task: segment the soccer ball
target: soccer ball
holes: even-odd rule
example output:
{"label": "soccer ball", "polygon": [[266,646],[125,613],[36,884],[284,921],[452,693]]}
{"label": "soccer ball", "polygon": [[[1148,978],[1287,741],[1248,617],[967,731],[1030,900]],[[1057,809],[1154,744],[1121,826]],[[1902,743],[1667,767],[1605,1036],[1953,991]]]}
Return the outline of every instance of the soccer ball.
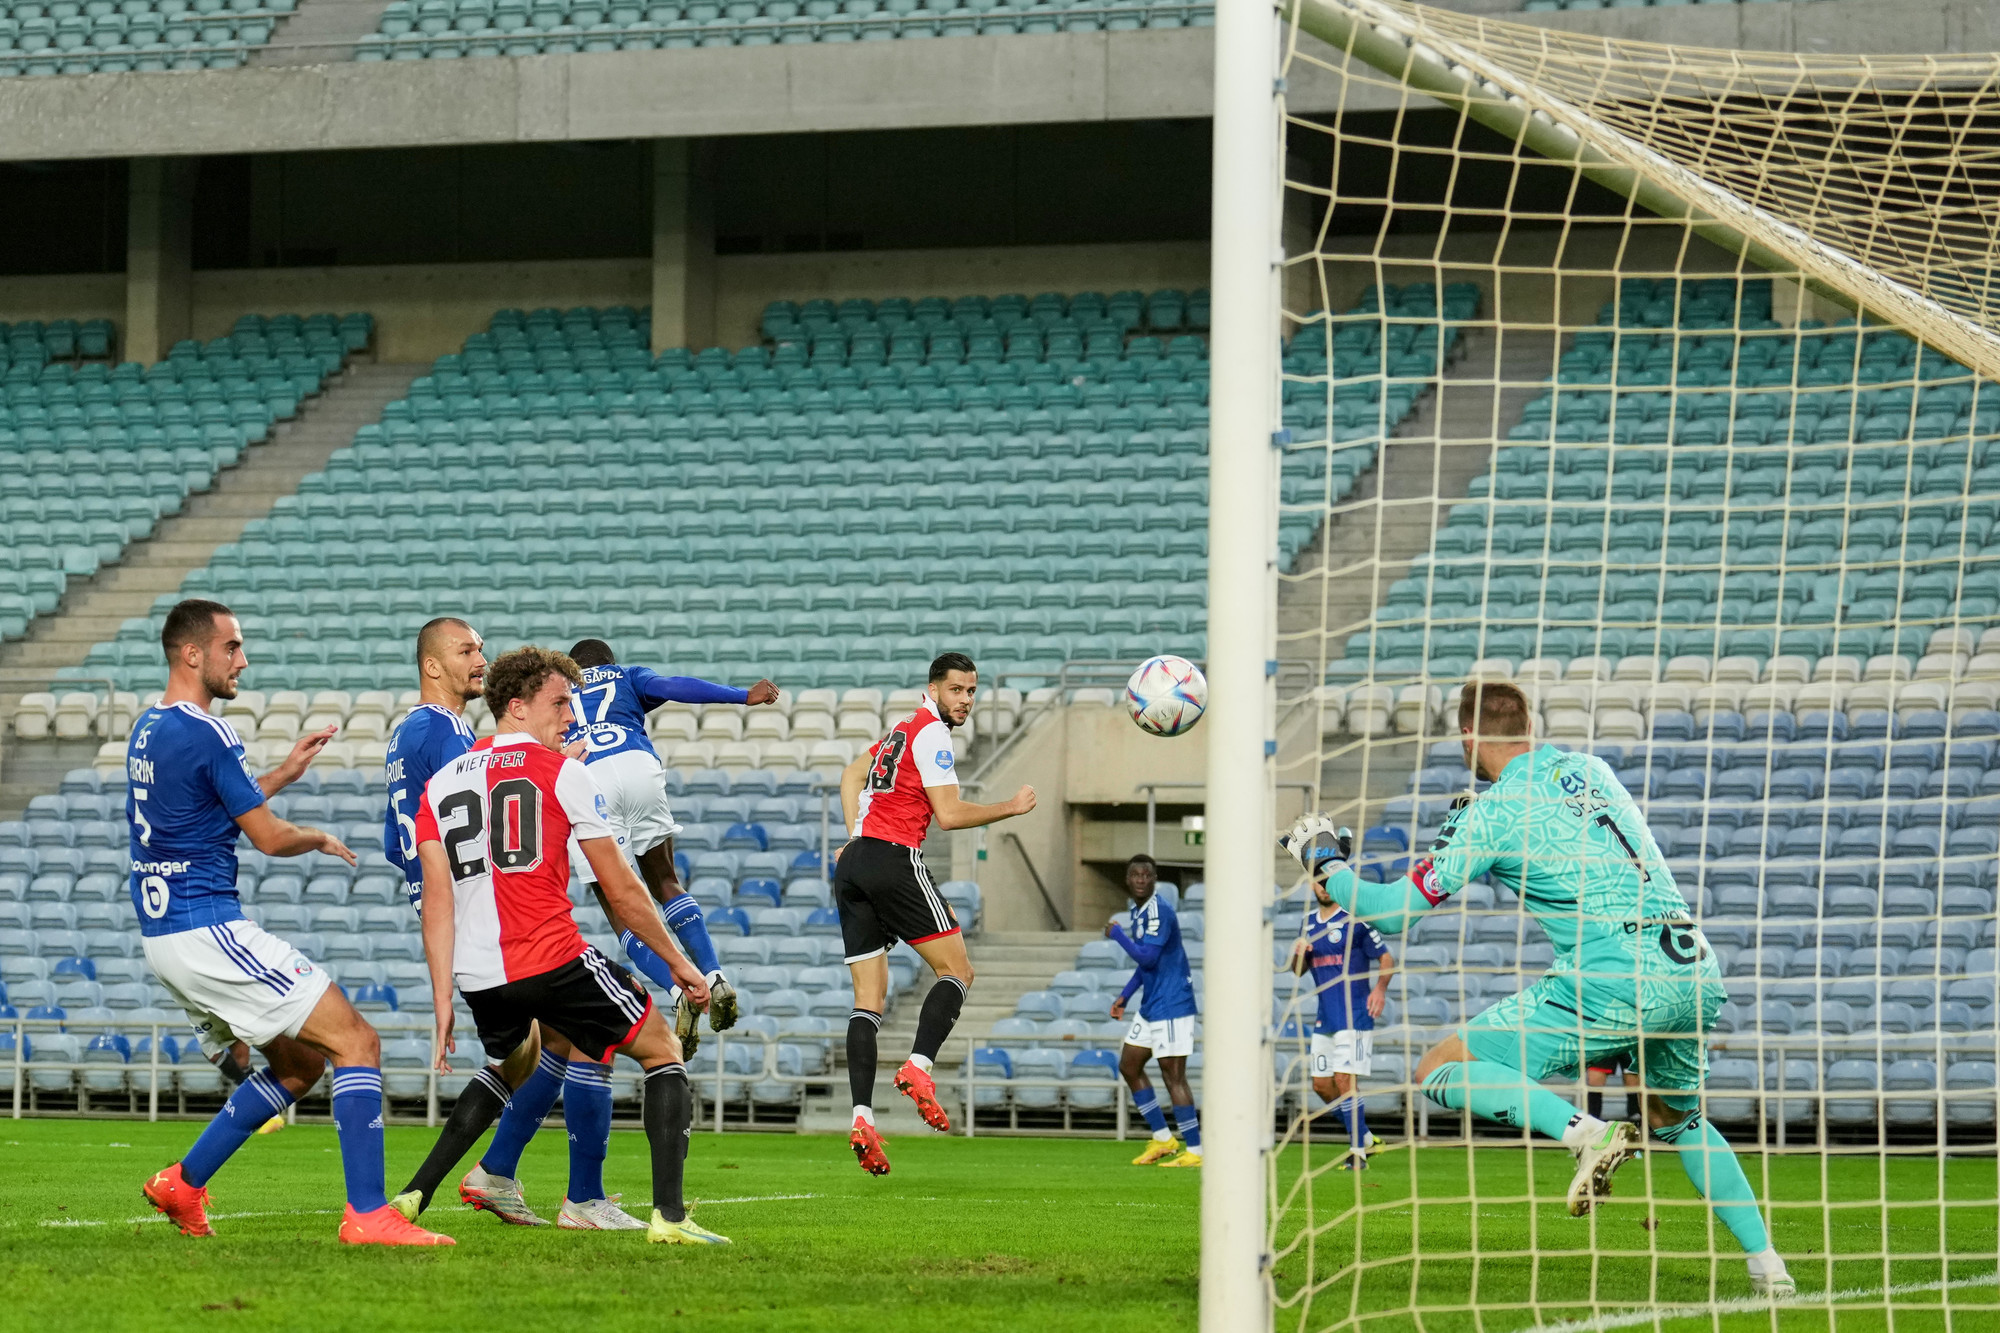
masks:
{"label": "soccer ball", "polygon": [[1157,655],[1142,662],[1127,681],[1126,705],[1135,723],[1148,734],[1166,737],[1178,736],[1192,729],[1204,713],[1208,694],[1207,682],[1199,668],[1185,658],[1172,655]]}

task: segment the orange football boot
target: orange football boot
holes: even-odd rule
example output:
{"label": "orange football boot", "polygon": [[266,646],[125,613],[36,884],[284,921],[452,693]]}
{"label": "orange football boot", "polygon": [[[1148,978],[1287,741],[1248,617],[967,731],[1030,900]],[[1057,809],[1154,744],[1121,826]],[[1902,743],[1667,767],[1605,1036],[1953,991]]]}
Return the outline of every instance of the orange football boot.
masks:
{"label": "orange football boot", "polygon": [[362,1245],[415,1246],[452,1246],[456,1243],[452,1238],[426,1230],[409,1221],[390,1204],[367,1213],[358,1213],[350,1203],[346,1207],[339,1231],[339,1241],[344,1244]]}
{"label": "orange football boot", "polygon": [[948,1115],[936,1099],[934,1081],[929,1073],[906,1061],[895,1074],[892,1083],[896,1090],[911,1098],[927,1126],[936,1132],[943,1133],[951,1129]]}
{"label": "orange football boot", "polygon": [[850,1137],[850,1144],[862,1169],[872,1175],[881,1176],[889,1173],[890,1165],[884,1150],[883,1142],[875,1126],[858,1117],[854,1121]]}
{"label": "orange football boot", "polygon": [[177,1162],[148,1180],[142,1188],[143,1195],[153,1207],[174,1223],[183,1235],[198,1237],[211,1236],[215,1234],[206,1217],[209,1195],[205,1187],[192,1186],[185,1181],[181,1164]]}

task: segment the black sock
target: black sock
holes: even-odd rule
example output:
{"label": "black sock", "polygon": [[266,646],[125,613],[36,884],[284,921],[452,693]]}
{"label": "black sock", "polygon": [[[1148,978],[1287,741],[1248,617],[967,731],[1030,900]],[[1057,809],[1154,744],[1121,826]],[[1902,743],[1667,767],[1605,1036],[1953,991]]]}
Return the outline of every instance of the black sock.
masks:
{"label": "black sock", "polygon": [[678,1222],[686,1217],[682,1197],[685,1158],[689,1144],[692,1119],[692,1097],[685,1065],[677,1062],[646,1070],[643,1086],[643,1123],[651,1154],[653,1185],[653,1204],[668,1220]]}
{"label": "black sock", "polygon": [[428,1208],[436,1190],[504,1110],[510,1099],[510,1093],[494,1066],[478,1070],[458,1097],[437,1142],[404,1191],[417,1190],[421,1192],[421,1208]]}
{"label": "black sock", "polygon": [[920,1013],[912,1053],[934,1061],[943,1043],[949,1036],[960,1014],[966,993],[965,984],[953,975],[941,975],[927,994]]}
{"label": "black sock", "polygon": [[1599,1119],[1603,1119],[1604,1103],[1604,1094],[1600,1089],[1591,1088],[1586,1093],[1587,1111],[1591,1116]]}
{"label": "black sock", "polygon": [[882,1014],[857,1008],[851,1011],[847,1037],[847,1055],[852,1101],[855,1106],[872,1106],[877,1064],[877,1038]]}

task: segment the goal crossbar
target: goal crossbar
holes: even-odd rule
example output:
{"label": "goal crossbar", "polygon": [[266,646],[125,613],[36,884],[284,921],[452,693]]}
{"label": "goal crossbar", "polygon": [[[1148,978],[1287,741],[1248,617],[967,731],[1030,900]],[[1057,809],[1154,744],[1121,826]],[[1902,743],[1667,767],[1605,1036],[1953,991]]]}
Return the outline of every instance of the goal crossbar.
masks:
{"label": "goal crossbar", "polygon": [[[1699,49],[1588,36],[1434,9],[1400,0],[1280,0],[1286,20],[1323,41],[1557,163],[1572,164],[1586,177],[1662,217],[1679,222],[1756,266],[1788,276],[1820,295],[1897,325],[1982,375],[2000,378],[2000,339],[1985,319],[1999,320],[2000,179],[1988,180],[2000,150],[1974,141],[1979,109],[2000,113],[2000,57],[1835,57]],[[1874,166],[1837,133],[1825,134],[1826,154],[1811,159],[1780,126],[1753,151],[1735,144],[1755,126],[1769,126],[1778,100],[1802,101],[1838,123],[1891,97],[1919,112],[1956,122],[1928,170],[1947,179],[1940,198],[1922,198],[1893,145]],[[1782,184],[1792,174],[1814,182],[1805,196]],[[1906,205],[1893,219],[1883,208],[1890,197]],[[1873,121],[1895,121],[1895,108],[1883,106]],[[1649,130],[1645,139],[1632,132],[1643,117]]]}

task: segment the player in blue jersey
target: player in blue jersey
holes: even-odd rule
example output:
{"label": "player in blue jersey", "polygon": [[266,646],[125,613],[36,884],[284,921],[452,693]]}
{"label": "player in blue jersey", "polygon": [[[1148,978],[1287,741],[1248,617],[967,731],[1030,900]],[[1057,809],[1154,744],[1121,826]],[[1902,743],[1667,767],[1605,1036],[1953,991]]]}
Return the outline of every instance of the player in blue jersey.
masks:
{"label": "player in blue jersey", "polygon": [[[1151,1142],[1133,1164],[1197,1169],[1202,1163],[1198,1112],[1186,1076],[1186,1060],[1193,1053],[1196,1006],[1190,965],[1174,908],[1157,894],[1158,870],[1153,857],[1139,853],[1126,866],[1126,886],[1133,903],[1126,923],[1110,922],[1104,932],[1132,957],[1136,970],[1110,1008],[1112,1019],[1122,1019],[1133,994],[1140,993],[1139,1012],[1134,1018],[1120,1053],[1120,1070],[1152,1134]],[[1149,1059],[1156,1059],[1168,1091],[1179,1136],[1170,1129],[1145,1070]]]}
{"label": "player in blue jersey", "polygon": [[1580,1067],[1623,1052],[1638,1066],[1653,1134],[1674,1148],[1689,1179],[1745,1251],[1753,1293],[1781,1297],[1796,1294],[1738,1158],[1701,1109],[1707,1034],[1726,999],[1718,959],[1700,932],[1636,803],[1603,759],[1533,742],[1533,710],[1519,688],[1505,682],[1474,682],[1461,695],[1459,722],[1466,765],[1492,786],[1452,811],[1433,847],[1401,879],[1384,885],[1360,880],[1329,818],[1307,814],[1280,841],[1346,911],[1393,935],[1482,875],[1515,894],[1556,946],[1554,964],[1535,984],[1473,1016],[1425,1055],[1414,1076],[1428,1098],[1442,1106],[1560,1139],[1578,1162],[1568,1193],[1569,1211],[1580,1217],[1610,1192],[1612,1173],[1639,1149],[1636,1129],[1582,1112],[1539,1082],[1548,1077],[1575,1077]]}
{"label": "player in blue jersey", "polygon": [[[612,1204],[601,1182],[612,1114],[608,1067],[578,1055],[562,1035],[546,1030],[537,1067],[515,1091],[497,1123],[486,1151],[459,1183],[460,1200],[514,1225],[538,1226],[547,1224],[526,1203],[517,1173],[521,1155],[559,1099],[564,1103],[570,1150],[570,1182],[556,1224],[565,1229],[630,1229],[645,1226]],[[404,874],[413,908],[420,908],[422,869],[415,847],[416,814],[431,776],[474,747],[475,733],[464,717],[465,706],[482,693],[486,671],[482,636],[464,619],[438,616],[421,627],[416,648],[421,700],[397,725],[391,737],[386,766],[389,801],[385,816],[384,853]]]}
{"label": "player in blue jersey", "polygon": [[450,1245],[451,1239],[416,1227],[387,1204],[385,1181],[379,1037],[322,969],[244,916],[236,885],[238,835],[267,856],[334,855],[354,865],[355,855],[330,833],[292,824],[274,815],[267,799],[297,779],[335,733],[331,726],[301,739],[278,768],[260,778],[249,769],[242,743],[228,723],[207,712],[215,700],[236,697],[238,676],[247,666],[241,627],[228,607],[194,598],[175,605],[161,634],[169,680],[161,702],[140,715],[128,744],[126,810],[130,827],[131,891],[148,965],[183,1008],[211,1057],[241,1040],[262,1051],[269,1064],[239,1084],[184,1158],[146,1181],[143,1194],[187,1236],[209,1236],[207,1181],[249,1136],[315,1084],[333,1061],[332,1102],[348,1196],[338,1239],[347,1244]]}
{"label": "player in blue jersey", "polygon": [[[579,736],[588,744],[585,762],[608,802],[611,824],[619,845],[637,865],[668,926],[696,966],[704,972],[711,990],[708,1009],[712,1030],[727,1030],[737,1019],[736,993],[723,974],[700,906],[680,883],[674,860],[674,836],[681,830],[668,805],[662,764],[645,730],[646,714],[666,702],[760,705],[775,703],[779,690],[768,678],[742,689],[690,677],[665,677],[647,668],[619,664],[610,646],[602,639],[583,639],[569,651],[584,676],[572,692]],[[636,967],[675,999],[675,1029],[688,1056],[695,1050],[696,1010],[684,1001],[665,963],[627,930],[620,941]],[[588,865],[574,858],[579,879],[597,889]]]}
{"label": "player in blue jersey", "polygon": [[385,857],[402,873],[412,909],[421,911],[422,869],[415,848],[415,818],[430,776],[471,748],[477,736],[463,714],[467,704],[481,696],[486,670],[482,637],[463,619],[439,616],[426,623],[419,632],[416,654],[420,680],[420,701],[397,723],[390,736],[385,767],[388,794],[383,839]]}
{"label": "player in blue jersey", "polygon": [[[1395,961],[1380,933],[1367,923],[1357,921],[1333,903],[1323,884],[1313,884],[1317,906],[1306,914],[1290,960],[1293,972],[1302,976],[1309,970],[1316,986],[1316,1024],[1310,1045],[1312,1089],[1323,1100],[1331,1104],[1348,1131],[1351,1147],[1339,1168],[1353,1170],[1364,1169],[1375,1138],[1368,1129],[1355,1079],[1372,1073],[1373,1022],[1382,1014]],[[1369,975],[1371,961],[1381,966],[1371,987]]]}

